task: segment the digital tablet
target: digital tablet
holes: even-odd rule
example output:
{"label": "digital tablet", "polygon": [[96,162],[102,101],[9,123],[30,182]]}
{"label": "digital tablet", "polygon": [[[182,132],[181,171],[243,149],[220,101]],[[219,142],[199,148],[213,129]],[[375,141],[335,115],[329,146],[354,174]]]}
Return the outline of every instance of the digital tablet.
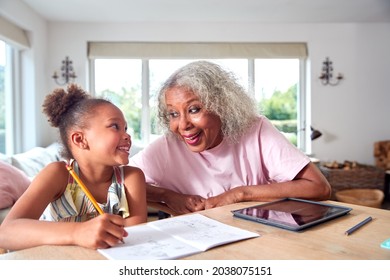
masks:
{"label": "digital tablet", "polygon": [[280,200],[235,210],[231,211],[235,217],[241,218],[294,231],[299,231],[344,215],[350,212],[352,208],[307,200],[290,198]]}

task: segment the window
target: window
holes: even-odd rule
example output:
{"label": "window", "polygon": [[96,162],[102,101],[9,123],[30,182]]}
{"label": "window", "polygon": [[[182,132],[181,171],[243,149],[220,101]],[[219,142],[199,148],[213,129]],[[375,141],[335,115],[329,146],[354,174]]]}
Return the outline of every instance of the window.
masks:
{"label": "window", "polygon": [[5,92],[5,76],[6,54],[6,47],[5,42],[0,40],[0,152],[2,153],[6,153],[5,138],[5,128],[6,130],[5,122],[6,113]]}
{"label": "window", "polygon": [[290,141],[304,151],[306,150],[304,137],[305,114],[299,111],[304,109],[301,105],[300,99],[304,94],[300,82],[304,73],[301,66],[306,59],[299,56],[291,58],[243,58],[199,58],[195,59],[161,58],[101,58],[97,57],[91,57],[91,81],[94,81],[91,87],[96,95],[110,98],[116,105],[122,109],[126,117],[133,142],[142,146],[152,141],[160,133],[156,124],[157,120],[156,113],[156,95],[162,82],[178,68],[194,60],[205,59],[219,64],[235,73],[244,87],[254,96],[258,104],[259,112],[267,116],[279,130],[283,132]]}
{"label": "window", "polygon": [[0,15],[0,153],[11,154],[20,148],[21,139],[20,134],[21,126],[20,89],[19,91],[20,76],[19,69],[21,52],[29,48],[29,42],[27,32]]}
{"label": "window", "polygon": [[254,68],[255,70],[254,87],[255,97],[259,105],[259,112],[267,116],[276,127],[285,134],[285,135],[293,144],[298,146],[298,113],[299,105],[298,101],[299,71],[299,59],[256,59]]}
{"label": "window", "polygon": [[15,83],[17,79],[15,68],[15,64],[18,58],[18,53],[15,48],[5,42],[0,40],[0,153],[6,154],[10,154],[14,153],[17,142],[16,135],[20,127],[17,127],[18,119],[17,112],[21,112],[17,105],[18,101],[19,92],[17,92]]}

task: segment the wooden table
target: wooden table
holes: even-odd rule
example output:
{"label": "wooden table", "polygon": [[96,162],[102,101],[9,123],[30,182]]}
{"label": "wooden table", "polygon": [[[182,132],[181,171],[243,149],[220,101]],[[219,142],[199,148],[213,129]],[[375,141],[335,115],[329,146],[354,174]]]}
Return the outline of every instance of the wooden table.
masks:
{"label": "wooden table", "polygon": [[[227,224],[259,233],[260,237],[237,242],[214,248],[207,251],[184,258],[190,260],[201,260],[244,259],[255,260],[259,259],[268,260],[282,260],[286,259],[301,260],[354,260],[358,259],[365,260],[390,260],[390,250],[381,248],[380,244],[390,237],[390,211],[386,210],[330,201],[325,201],[333,204],[344,205],[353,208],[350,214],[308,229],[302,232],[293,232],[270,226],[260,224],[233,217],[230,211],[236,209],[257,204],[259,202],[247,202],[206,210],[199,213]],[[70,259],[85,260],[100,260],[105,258],[96,251],[75,246],[40,246],[33,248],[7,253],[0,256],[0,260],[28,259],[49,260],[66,260]],[[345,231],[369,216],[373,217],[372,221],[349,236],[345,235]]]}

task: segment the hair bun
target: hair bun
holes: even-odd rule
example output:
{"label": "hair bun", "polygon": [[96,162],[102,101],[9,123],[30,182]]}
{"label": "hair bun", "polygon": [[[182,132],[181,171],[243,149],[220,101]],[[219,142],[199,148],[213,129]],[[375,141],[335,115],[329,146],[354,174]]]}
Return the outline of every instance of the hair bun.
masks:
{"label": "hair bun", "polygon": [[80,87],[75,84],[69,84],[66,91],[62,88],[55,89],[51,94],[47,95],[42,106],[43,108],[43,112],[48,116],[48,121],[53,127],[57,127],[63,122],[66,115],[77,103],[81,101],[89,98],[89,95]]}

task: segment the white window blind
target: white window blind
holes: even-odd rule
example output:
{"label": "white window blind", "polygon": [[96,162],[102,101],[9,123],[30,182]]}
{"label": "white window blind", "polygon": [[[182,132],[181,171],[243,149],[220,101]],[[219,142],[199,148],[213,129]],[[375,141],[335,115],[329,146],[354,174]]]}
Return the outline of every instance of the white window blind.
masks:
{"label": "white window blind", "polygon": [[20,48],[29,48],[30,44],[29,45],[29,40],[26,31],[11,22],[0,15],[0,38],[9,44],[15,47]]}
{"label": "white window blind", "polygon": [[136,42],[88,42],[88,56],[90,59],[103,58],[129,58],[148,59],[171,58],[178,58],[182,59],[191,58],[233,58],[306,58],[308,54],[306,43],[158,43]]}

